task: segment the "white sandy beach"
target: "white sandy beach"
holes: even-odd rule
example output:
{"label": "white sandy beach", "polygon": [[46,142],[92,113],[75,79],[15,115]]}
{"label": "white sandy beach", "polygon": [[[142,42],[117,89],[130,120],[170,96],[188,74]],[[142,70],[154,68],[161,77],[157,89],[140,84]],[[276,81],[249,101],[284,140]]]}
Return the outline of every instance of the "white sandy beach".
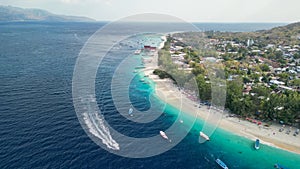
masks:
{"label": "white sandy beach", "polygon": [[[277,125],[271,125],[269,128],[263,127],[264,123],[260,126],[256,124],[243,120],[241,120],[235,117],[228,117],[228,115],[224,113],[219,125],[223,129],[244,137],[248,138],[254,141],[255,139],[259,138],[262,144],[265,144],[293,152],[300,154],[300,136],[293,136],[293,134],[296,129],[292,127],[292,132],[288,135],[284,132],[287,131],[279,132],[281,126]],[[157,61],[157,54],[153,56],[153,57],[150,63],[149,62],[145,63],[145,67],[144,72],[152,80],[156,83],[155,94],[162,100],[167,103],[172,105],[177,108],[182,110],[182,111],[194,116],[198,113],[198,117],[202,119],[206,119],[209,109],[207,106],[201,106],[201,108],[198,108],[198,104],[187,97],[183,92],[184,91],[179,91],[177,87],[168,79],[161,79],[157,76],[153,74],[154,69],[158,68]],[[163,43],[160,46],[161,49],[163,47]],[[288,129],[289,125],[285,127]]]}

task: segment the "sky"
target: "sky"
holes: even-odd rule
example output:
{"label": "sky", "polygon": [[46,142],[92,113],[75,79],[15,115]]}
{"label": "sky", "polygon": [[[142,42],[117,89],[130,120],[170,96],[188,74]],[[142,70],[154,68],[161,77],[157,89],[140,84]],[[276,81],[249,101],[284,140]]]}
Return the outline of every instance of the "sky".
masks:
{"label": "sky", "polygon": [[89,17],[101,21],[113,21],[136,14],[147,13],[155,13],[171,15],[182,19],[189,22],[281,22],[291,23],[300,21],[300,0],[179,0],[181,1],[175,0],[0,0],[0,5],[8,5],[26,8],[37,8],[44,9],[56,14],[83,16]]}

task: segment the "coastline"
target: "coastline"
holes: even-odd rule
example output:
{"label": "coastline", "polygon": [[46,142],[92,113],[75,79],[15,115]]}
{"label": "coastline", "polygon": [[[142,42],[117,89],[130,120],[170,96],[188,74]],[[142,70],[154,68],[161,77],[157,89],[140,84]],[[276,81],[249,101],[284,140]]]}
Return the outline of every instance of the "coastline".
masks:
{"label": "coastline", "polygon": [[[263,125],[259,126],[256,124],[240,119],[236,117],[230,117],[223,113],[223,116],[218,126],[219,127],[227,131],[254,141],[258,138],[260,139],[262,144],[285,150],[293,153],[300,154],[300,138],[292,135],[293,134],[288,135],[283,132],[278,132],[281,126],[277,125],[272,125],[266,129]],[[209,111],[209,107],[205,106],[198,107],[198,104],[190,99],[172,83],[172,81],[168,79],[161,79],[156,75],[153,74],[153,71],[158,68],[158,55],[157,51],[153,57],[152,56],[151,62],[144,63],[145,67],[142,71],[156,84],[155,86],[154,93],[158,98],[164,102],[169,104],[178,109],[194,117],[196,111],[197,118],[204,120],[207,118],[207,113]],[[165,36],[160,38],[165,40],[160,44],[159,49],[163,48],[166,38]],[[292,131],[295,129],[294,127]]]}

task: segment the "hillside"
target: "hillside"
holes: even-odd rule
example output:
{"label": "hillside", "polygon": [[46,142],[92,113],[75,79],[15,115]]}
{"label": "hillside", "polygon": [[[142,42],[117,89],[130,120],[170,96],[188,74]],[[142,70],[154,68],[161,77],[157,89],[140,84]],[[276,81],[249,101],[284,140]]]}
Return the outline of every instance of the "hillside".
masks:
{"label": "hillside", "polygon": [[40,21],[59,22],[91,22],[95,21],[95,20],[85,17],[69,16],[61,15],[57,15],[44,10],[36,9],[25,9],[16,7],[8,6],[0,6],[0,21]]}
{"label": "hillside", "polygon": [[239,41],[245,41],[248,39],[254,39],[262,45],[272,44],[285,45],[293,45],[300,44],[300,22],[296,22],[298,23],[294,23],[284,26],[277,27],[269,30],[264,30],[253,32],[238,32],[234,33],[228,32],[207,32],[207,34],[210,38],[225,39]]}

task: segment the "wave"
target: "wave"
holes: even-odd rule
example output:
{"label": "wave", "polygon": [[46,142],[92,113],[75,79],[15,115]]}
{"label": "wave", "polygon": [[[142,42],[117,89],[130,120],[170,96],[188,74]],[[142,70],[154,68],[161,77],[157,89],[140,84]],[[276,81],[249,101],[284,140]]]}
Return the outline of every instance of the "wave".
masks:
{"label": "wave", "polygon": [[99,115],[97,112],[92,113],[88,113],[87,112],[83,113],[83,118],[85,123],[89,130],[89,132],[98,138],[101,139],[103,144],[107,146],[107,148],[115,150],[120,150],[120,146],[119,145],[112,137],[110,133],[109,128],[105,126],[104,121]]}

